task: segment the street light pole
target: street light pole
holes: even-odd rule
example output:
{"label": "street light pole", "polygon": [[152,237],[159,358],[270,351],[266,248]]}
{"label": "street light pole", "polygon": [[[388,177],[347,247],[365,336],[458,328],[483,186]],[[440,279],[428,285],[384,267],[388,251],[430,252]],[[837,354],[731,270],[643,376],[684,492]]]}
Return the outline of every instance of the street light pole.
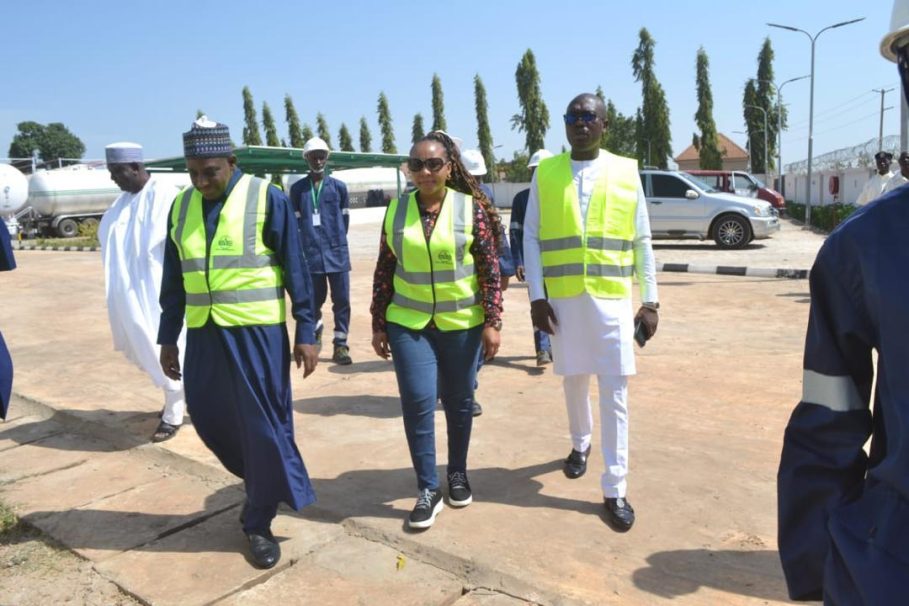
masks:
{"label": "street light pole", "polygon": [[809,126],[807,167],[808,170],[806,188],[806,213],[805,218],[806,226],[810,226],[811,195],[812,181],[813,131],[813,111],[815,71],[815,44],[818,37],[825,31],[837,28],[862,21],[866,18],[864,17],[838,23],[825,27],[820,30],[813,36],[805,30],[785,25],[771,23],[767,23],[768,26],[802,33],[806,35],[811,42],[810,98],[809,99]]}

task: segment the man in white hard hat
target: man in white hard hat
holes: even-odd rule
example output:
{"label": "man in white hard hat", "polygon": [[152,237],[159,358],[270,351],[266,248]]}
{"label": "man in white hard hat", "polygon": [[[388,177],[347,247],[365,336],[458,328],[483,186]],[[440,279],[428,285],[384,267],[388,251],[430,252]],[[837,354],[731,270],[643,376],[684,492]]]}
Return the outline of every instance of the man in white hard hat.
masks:
{"label": "man in white hard hat", "polygon": [[894,174],[890,169],[893,155],[889,152],[883,151],[878,151],[874,157],[877,171],[866,183],[859,195],[856,201],[856,206],[864,206],[881,195],[885,187]]}
{"label": "man in white hard hat", "polygon": [[[163,392],[164,404],[159,423],[152,436],[152,441],[159,442],[173,438],[182,424],[186,406],[182,382],[166,377],[159,363],[160,347],[156,344],[160,319],[159,298],[169,209],[180,188],[149,175],[144,166],[142,146],[134,143],[122,142],[108,145],[105,150],[108,170],[112,179],[123,192],[102,217],[98,232],[104,270],[107,308],[114,347],[145,372]],[[185,334],[181,332],[179,345],[182,352]]]}
{"label": "man in white hard hat", "polygon": [[[468,172],[476,177],[481,189],[493,205],[495,205],[494,193],[492,188],[482,180],[487,173],[486,163],[481,151],[477,149],[468,149],[461,152],[461,160]],[[503,232],[498,255],[500,268],[501,286],[502,291],[507,290],[510,278],[515,276],[515,266],[507,237]],[[482,405],[474,397],[473,408],[473,416],[480,416],[483,411]],[[477,378],[484,362],[483,356],[479,355],[477,369]],[[478,378],[474,386],[475,392],[478,388]]]}
{"label": "man in white hard hat", "polygon": [[322,138],[314,137],[304,143],[303,155],[310,167],[310,173],[291,187],[289,198],[299,220],[303,249],[312,279],[315,295],[315,310],[317,325],[317,342],[321,344],[323,328],[321,309],[325,302],[330,288],[334,326],[332,360],[339,365],[348,365],[352,364],[348,344],[348,335],[351,313],[349,276],[351,267],[347,236],[349,225],[349,200],[347,187],[342,181],[325,175],[325,170],[330,154],[329,146]]}
{"label": "man in white hard hat", "polygon": [[[884,195],[858,210],[827,237],[810,272],[811,301],[803,362],[803,387],[801,400],[793,411],[786,428],[778,476],[778,547],[790,597],[797,600],[824,600],[825,604],[905,605],[909,591],[909,397],[909,315],[905,314],[909,291],[907,232],[909,228],[909,188],[902,187]],[[909,98],[909,0],[898,0],[894,5],[890,32],[882,39],[881,51],[885,58],[897,62],[904,93]]]}
{"label": "man in white hard hat", "polygon": [[[511,249],[515,267],[515,276],[519,282],[524,282],[525,278],[523,246],[523,238],[524,222],[530,189],[528,188],[518,192],[513,199],[511,212],[510,235]],[[553,361],[549,336],[546,332],[534,327],[534,343],[536,355],[536,366],[541,367],[549,364]],[[528,168],[532,177],[540,161],[553,155],[550,151],[542,149],[534,153],[529,160]]]}

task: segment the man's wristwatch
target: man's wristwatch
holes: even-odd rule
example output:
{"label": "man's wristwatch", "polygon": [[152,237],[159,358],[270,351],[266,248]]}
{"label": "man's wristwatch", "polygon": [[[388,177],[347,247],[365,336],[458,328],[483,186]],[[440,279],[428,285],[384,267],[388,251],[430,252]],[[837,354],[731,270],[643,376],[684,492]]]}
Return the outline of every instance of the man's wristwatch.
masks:
{"label": "man's wristwatch", "polygon": [[642,302],[642,307],[650,309],[654,311],[658,311],[660,306],[659,302]]}

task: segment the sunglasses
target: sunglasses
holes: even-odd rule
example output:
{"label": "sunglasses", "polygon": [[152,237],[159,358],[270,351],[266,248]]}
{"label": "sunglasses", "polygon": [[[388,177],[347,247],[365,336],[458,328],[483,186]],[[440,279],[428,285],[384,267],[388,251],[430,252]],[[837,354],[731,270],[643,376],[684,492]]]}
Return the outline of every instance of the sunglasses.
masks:
{"label": "sunglasses", "polygon": [[592,112],[584,112],[576,114],[565,114],[563,117],[566,125],[573,125],[580,121],[586,124],[590,124],[596,121],[598,117],[596,113]]}
{"label": "sunglasses", "polygon": [[424,160],[417,158],[408,158],[407,165],[409,170],[414,173],[420,172],[425,168],[434,173],[440,171],[449,162],[442,158],[434,157]]}

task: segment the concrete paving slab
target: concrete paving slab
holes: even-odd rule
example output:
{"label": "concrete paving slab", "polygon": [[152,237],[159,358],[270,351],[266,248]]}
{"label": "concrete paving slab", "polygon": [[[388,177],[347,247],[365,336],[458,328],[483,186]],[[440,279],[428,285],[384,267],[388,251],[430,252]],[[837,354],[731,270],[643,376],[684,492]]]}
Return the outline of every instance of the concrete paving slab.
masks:
{"label": "concrete paving slab", "polygon": [[62,432],[64,427],[37,416],[22,416],[0,424],[0,452],[39,440]]}
{"label": "concrete paving slab", "polygon": [[463,584],[458,578],[435,567],[406,557],[389,547],[359,538],[343,537],[324,546],[262,584],[234,595],[218,604],[218,606],[269,606],[275,604],[286,604],[322,606],[345,605],[380,606],[422,606],[451,604],[463,594]]}
{"label": "concrete paving slab", "polygon": [[464,595],[451,606],[526,606],[532,603],[497,592],[484,589],[476,589]]}
{"label": "concrete paving slab", "polygon": [[247,559],[248,543],[239,526],[235,509],[215,516],[200,524],[102,562],[96,567],[100,572],[131,593],[156,606],[191,606],[208,604],[265,581],[313,551],[343,535],[343,529],[338,525],[308,520],[298,516],[278,515],[271,529],[281,543],[282,559],[275,569],[266,571],[255,569]]}
{"label": "concrete paving slab", "polygon": [[0,498],[15,508],[17,515],[27,518],[37,512],[60,512],[92,503],[125,491],[131,488],[152,482],[167,474],[167,470],[148,462],[140,455],[129,451],[122,453],[111,453],[93,456],[81,464],[57,471],[28,478],[0,486]]}
{"label": "concrete paving slab", "polygon": [[24,445],[4,451],[0,468],[0,483],[10,482],[26,477],[49,473],[78,465],[88,460],[93,453],[111,452],[111,447],[95,439],[65,433],[61,433]]}
{"label": "concrete paving slab", "polygon": [[198,522],[228,508],[241,505],[244,498],[242,490],[236,486],[216,488],[196,478],[175,474],[147,483],[84,506],[73,509],[34,512],[30,518],[32,523],[84,557],[97,562],[147,544],[162,536]]}

